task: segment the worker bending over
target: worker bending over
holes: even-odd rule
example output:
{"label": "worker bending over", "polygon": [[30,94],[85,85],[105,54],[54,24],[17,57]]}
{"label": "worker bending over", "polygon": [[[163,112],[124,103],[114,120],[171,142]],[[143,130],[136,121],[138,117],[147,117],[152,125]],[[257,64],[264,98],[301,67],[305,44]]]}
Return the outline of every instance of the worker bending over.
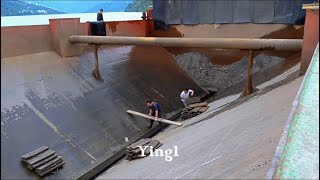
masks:
{"label": "worker bending over", "polygon": [[194,92],[193,90],[189,89],[185,89],[181,92],[180,96],[182,103],[183,101],[184,106],[187,106],[186,100],[192,96],[193,96]]}
{"label": "worker bending over", "polygon": [[[149,112],[149,116],[154,116],[156,119],[161,118],[162,111],[161,110],[160,106],[157,104],[159,103],[153,102],[150,100],[147,101],[147,106],[148,106],[150,110]],[[153,124],[153,122],[155,121],[151,120],[150,125],[149,124],[148,128],[151,128]],[[159,123],[161,127],[162,130],[163,128],[163,126],[161,122],[159,122]]]}

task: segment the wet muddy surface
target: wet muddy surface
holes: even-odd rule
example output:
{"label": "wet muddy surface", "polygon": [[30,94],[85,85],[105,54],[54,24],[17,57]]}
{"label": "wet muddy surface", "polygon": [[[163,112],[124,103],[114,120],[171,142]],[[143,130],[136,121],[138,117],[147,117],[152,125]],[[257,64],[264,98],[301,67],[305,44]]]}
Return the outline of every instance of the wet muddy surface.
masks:
{"label": "wet muddy surface", "polygon": [[126,136],[131,142],[148,131],[148,121],[136,117],[128,116],[125,111],[129,109],[144,113],[149,112],[144,101],[151,99],[159,103],[166,115],[183,107],[179,97],[180,92],[186,86],[196,89],[197,93],[202,93],[201,89],[180,69],[173,56],[164,49],[159,47],[112,46],[114,47],[103,47],[99,50],[100,68],[104,81],[96,81],[92,76],[95,60],[91,48],[87,48],[82,56],[62,59],[54,52],[47,52],[1,59],[1,175],[1,179],[39,179],[36,175],[30,172],[20,162],[20,156],[41,146],[46,145],[62,155],[66,163],[62,169],[46,178],[51,179],[76,179],[110,157],[128,144],[125,140]]}

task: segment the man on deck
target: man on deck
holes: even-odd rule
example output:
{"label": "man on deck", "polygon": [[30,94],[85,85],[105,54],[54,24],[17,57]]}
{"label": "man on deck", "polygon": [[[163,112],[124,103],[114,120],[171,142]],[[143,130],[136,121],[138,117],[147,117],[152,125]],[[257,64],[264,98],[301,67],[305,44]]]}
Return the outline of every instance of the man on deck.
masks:
{"label": "man on deck", "polygon": [[103,21],[103,9],[99,9],[101,10],[97,13],[97,21]]}
{"label": "man on deck", "polygon": [[183,102],[184,106],[187,106],[186,100],[192,96],[193,96],[194,92],[193,90],[189,89],[188,90],[187,88],[183,90],[180,95],[181,101]]}
{"label": "man on deck", "polygon": [[[157,104],[159,103],[153,102],[150,100],[147,101],[147,106],[148,106],[150,110],[149,112],[149,116],[154,116],[156,119],[161,118],[162,111],[161,110],[160,106]],[[151,120],[150,125],[149,124],[148,128],[151,128],[154,122],[155,121]],[[159,123],[161,127],[161,129],[163,128],[162,124],[160,121]]]}

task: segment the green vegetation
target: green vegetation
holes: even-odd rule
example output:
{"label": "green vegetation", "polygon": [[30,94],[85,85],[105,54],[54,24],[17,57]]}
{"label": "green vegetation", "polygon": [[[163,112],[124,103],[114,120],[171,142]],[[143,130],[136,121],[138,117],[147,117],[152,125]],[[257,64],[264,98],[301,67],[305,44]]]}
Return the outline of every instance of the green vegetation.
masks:
{"label": "green vegetation", "polygon": [[35,5],[31,4],[18,0],[2,0],[1,3],[1,16],[16,16],[31,15],[35,15],[54,14],[65,14],[65,13],[60,11],[49,8],[39,5]]}
{"label": "green vegetation", "polygon": [[153,1],[151,0],[135,0],[127,6],[125,10],[125,12],[144,12],[146,11],[148,7],[153,5]]}

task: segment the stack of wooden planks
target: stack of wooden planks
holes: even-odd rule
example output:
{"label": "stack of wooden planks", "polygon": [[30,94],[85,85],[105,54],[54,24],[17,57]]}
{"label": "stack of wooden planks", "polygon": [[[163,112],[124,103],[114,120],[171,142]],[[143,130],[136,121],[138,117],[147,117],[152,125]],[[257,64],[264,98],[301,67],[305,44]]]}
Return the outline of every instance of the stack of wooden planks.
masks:
{"label": "stack of wooden planks", "polygon": [[[147,156],[149,155],[151,150],[153,151],[158,148],[163,144],[161,143],[160,142],[160,141],[148,138],[144,139],[142,139],[130,145],[126,148],[126,155],[127,155],[126,159],[130,161],[136,159],[142,158]],[[141,148],[145,150],[144,151],[144,155],[146,156],[142,156],[142,154]],[[140,145],[142,147],[140,148],[139,147]]]}
{"label": "stack of wooden planks", "polygon": [[191,97],[186,100],[187,105],[188,105],[196,103],[200,103],[201,102],[201,98],[199,97]]}
{"label": "stack of wooden planks", "polygon": [[181,114],[181,119],[183,120],[191,118],[196,116],[206,111],[209,107],[207,103],[208,102],[200,102],[202,103],[198,103],[190,104],[184,108]]}
{"label": "stack of wooden planks", "polygon": [[33,151],[22,156],[21,155],[22,162],[24,162],[30,170],[34,170],[39,176],[43,176],[53,171],[55,171],[65,163],[62,156],[58,155],[55,151],[51,150],[48,146],[43,146]]}

